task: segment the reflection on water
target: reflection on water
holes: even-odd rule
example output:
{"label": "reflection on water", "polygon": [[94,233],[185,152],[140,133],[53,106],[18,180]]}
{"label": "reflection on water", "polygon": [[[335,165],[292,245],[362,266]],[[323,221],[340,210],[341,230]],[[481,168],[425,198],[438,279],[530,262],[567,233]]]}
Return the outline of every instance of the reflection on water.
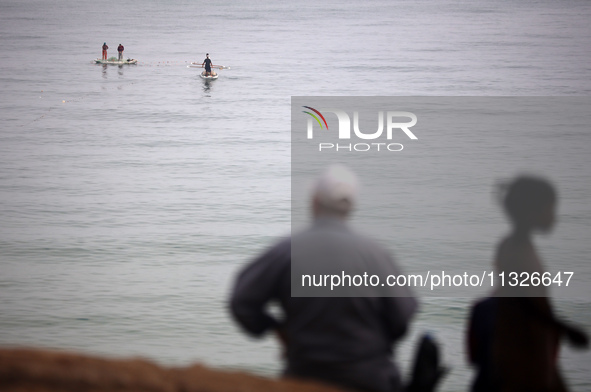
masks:
{"label": "reflection on water", "polygon": [[215,82],[215,80],[213,80],[203,79],[204,84],[203,85],[203,91],[207,93],[209,93],[212,89],[213,85]]}

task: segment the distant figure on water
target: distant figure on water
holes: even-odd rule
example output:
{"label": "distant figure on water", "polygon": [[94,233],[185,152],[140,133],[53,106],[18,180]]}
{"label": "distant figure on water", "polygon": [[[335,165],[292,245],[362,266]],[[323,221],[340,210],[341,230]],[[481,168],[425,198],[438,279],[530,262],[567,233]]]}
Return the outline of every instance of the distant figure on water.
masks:
{"label": "distant figure on water", "polygon": [[[231,314],[250,335],[259,336],[274,331],[283,347],[286,364],[283,376],[320,381],[353,390],[373,392],[395,392],[403,390],[401,377],[392,357],[394,344],[404,336],[417,309],[417,302],[408,287],[397,287],[398,296],[291,297],[292,277],[292,251],[303,244],[306,251],[312,249],[323,255],[332,255],[331,259],[326,258],[320,267],[329,266],[340,273],[342,267],[368,271],[378,268],[389,273],[400,273],[389,253],[376,243],[358,234],[348,227],[347,221],[357,201],[357,177],[344,166],[335,165],[328,168],[316,182],[311,197],[312,223],[310,227],[275,244],[242,269],[235,282],[230,301]],[[280,318],[268,311],[269,302],[277,302],[284,313]]]}
{"label": "distant figure on water", "polygon": [[103,60],[107,60],[107,53],[108,47],[106,43],[107,42],[105,42],[102,47],[102,58]]}
{"label": "distant figure on water", "polygon": [[121,44],[120,43],[117,49],[118,51],[118,60],[121,61],[123,57],[124,46]]}
{"label": "distant figure on water", "polygon": [[471,363],[477,367],[477,375],[471,388],[472,392],[513,391],[528,391],[551,392],[568,391],[558,367],[560,338],[564,336],[576,347],[587,347],[588,337],[584,332],[558,319],[552,308],[545,284],[517,285],[513,287],[507,283],[512,276],[517,276],[520,281],[525,275],[542,277],[545,269],[532,241],[532,233],[537,232],[550,232],[555,224],[555,212],[557,201],[557,191],[547,180],[529,176],[520,176],[504,187],[503,205],[512,225],[512,231],[499,243],[495,257],[494,266],[497,274],[504,273],[505,285],[497,289],[493,296],[480,301],[472,308],[468,331],[468,356]]}
{"label": "distant figure on water", "polygon": [[206,57],[202,64],[202,67],[205,67],[205,76],[215,76],[215,73],[212,72],[211,68],[213,65],[208,53],[207,52]]}

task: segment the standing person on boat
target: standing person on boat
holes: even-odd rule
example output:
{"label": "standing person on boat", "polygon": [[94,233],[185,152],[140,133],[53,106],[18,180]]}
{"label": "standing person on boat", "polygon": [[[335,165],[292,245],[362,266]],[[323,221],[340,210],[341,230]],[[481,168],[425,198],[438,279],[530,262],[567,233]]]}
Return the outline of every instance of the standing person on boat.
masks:
{"label": "standing person on boat", "polygon": [[[297,297],[291,295],[292,250],[302,248],[316,250],[307,261],[322,255],[328,255],[321,264],[330,263],[331,268],[357,268],[378,269],[381,273],[398,275],[399,271],[389,253],[379,245],[350,229],[346,222],[357,200],[357,177],[342,165],[332,165],[316,181],[311,197],[311,207],[314,221],[310,227],[279,242],[264,252],[240,272],[235,282],[230,300],[231,312],[237,322],[251,335],[261,336],[267,332],[275,332],[283,346],[286,360],[284,376],[321,381],[349,389],[370,392],[399,392],[403,390],[400,374],[393,360],[393,346],[406,332],[417,307],[417,302],[408,287],[398,286],[395,296]],[[281,319],[269,312],[268,303],[278,302],[285,316]]]}
{"label": "standing person on boat", "polygon": [[207,52],[206,57],[207,58],[203,61],[202,66],[203,67],[205,67],[205,76],[215,76],[215,73],[212,73],[211,67],[213,66],[211,59],[210,60],[209,55]]}
{"label": "standing person on boat", "polygon": [[108,47],[106,43],[107,42],[105,42],[102,47],[102,58],[103,60],[107,60],[107,53]]}
{"label": "standing person on boat", "polygon": [[124,50],[124,46],[121,44],[120,43],[117,49],[118,51],[118,60],[121,61],[122,59],[122,55]]}

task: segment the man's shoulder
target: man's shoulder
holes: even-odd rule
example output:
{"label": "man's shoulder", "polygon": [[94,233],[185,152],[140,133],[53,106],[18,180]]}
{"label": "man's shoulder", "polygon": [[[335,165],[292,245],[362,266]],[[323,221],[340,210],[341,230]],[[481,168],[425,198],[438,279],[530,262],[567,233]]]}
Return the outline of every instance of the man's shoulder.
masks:
{"label": "man's shoulder", "polygon": [[281,254],[290,252],[291,248],[292,239],[290,235],[285,237],[281,238],[274,243],[275,244],[270,247],[269,251]]}
{"label": "man's shoulder", "polygon": [[289,261],[291,254],[291,238],[289,235],[288,237],[284,237],[278,240],[268,247],[257,257],[255,261],[264,262],[275,262],[279,260]]}
{"label": "man's shoulder", "polygon": [[361,254],[366,255],[371,254],[381,258],[392,258],[392,254],[389,248],[368,235],[344,222],[324,221],[309,226],[294,232],[293,234],[277,242],[273,247],[277,250],[285,250],[289,252],[293,249],[310,248],[325,248],[347,249],[357,254]]}
{"label": "man's shoulder", "polygon": [[391,261],[392,259],[390,251],[384,246],[373,239],[344,223],[340,223],[333,224],[333,222],[323,222],[320,224],[316,224],[294,235],[292,239],[293,247],[296,252],[307,255],[315,249],[323,254],[338,255],[348,254],[348,259],[358,257],[368,260],[375,259]]}
{"label": "man's shoulder", "polygon": [[334,229],[325,232],[329,235],[338,238],[348,246],[357,248],[370,250],[381,253],[389,253],[385,246],[379,243],[368,235],[356,228],[346,224],[344,224]]}

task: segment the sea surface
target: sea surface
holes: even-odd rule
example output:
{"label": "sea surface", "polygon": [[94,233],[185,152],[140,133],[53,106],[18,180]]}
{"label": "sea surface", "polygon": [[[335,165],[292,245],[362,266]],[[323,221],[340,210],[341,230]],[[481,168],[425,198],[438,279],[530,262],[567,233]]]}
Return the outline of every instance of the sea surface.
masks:
{"label": "sea surface", "polygon": [[[591,2],[584,0],[367,1],[363,2],[189,1],[172,0],[88,1],[0,0],[0,345],[56,348],[117,357],[141,356],[166,365],[187,365],[194,362],[270,375],[280,374],[282,352],[272,336],[257,341],[244,335],[229,317],[226,302],[232,281],[239,268],[280,237],[289,234],[291,219],[290,106],[291,96],[591,96]],[[590,129],[545,135],[516,164],[515,170],[536,170],[554,179],[561,193],[560,224],[553,234],[539,239],[539,249],[553,268],[572,249],[588,257],[580,259],[580,275],[589,277],[588,254],[582,253],[591,233]],[[474,298],[425,298],[409,336],[400,344],[395,356],[406,373],[418,334],[428,330],[442,343],[444,361],[450,368],[441,391],[466,391],[473,373],[465,361],[464,336],[467,313]],[[499,176],[514,176],[509,168],[467,178],[461,189],[467,195],[481,195],[482,208],[493,211],[486,226],[470,225],[470,245],[454,247],[456,252],[481,252],[483,266],[490,265],[495,245],[508,227],[490,192]],[[561,365],[573,391],[591,390],[591,354],[563,347]],[[591,330],[591,298],[556,301],[563,316]],[[137,66],[94,65],[104,41],[113,57],[120,42],[125,46],[124,57],[138,59]],[[188,64],[203,60],[209,52],[214,64],[228,66],[216,81],[206,84]],[[400,227],[429,227],[434,212],[415,209],[398,218]],[[417,249],[398,239],[390,245],[401,265],[410,264]],[[425,241],[420,253],[439,254],[437,233],[448,239],[454,231],[428,230],[434,241]],[[451,200],[437,218],[462,216],[463,202]],[[470,149],[458,140],[458,160],[465,159]],[[416,186],[439,182],[441,177],[416,179]],[[453,253],[447,266],[455,269]]]}

